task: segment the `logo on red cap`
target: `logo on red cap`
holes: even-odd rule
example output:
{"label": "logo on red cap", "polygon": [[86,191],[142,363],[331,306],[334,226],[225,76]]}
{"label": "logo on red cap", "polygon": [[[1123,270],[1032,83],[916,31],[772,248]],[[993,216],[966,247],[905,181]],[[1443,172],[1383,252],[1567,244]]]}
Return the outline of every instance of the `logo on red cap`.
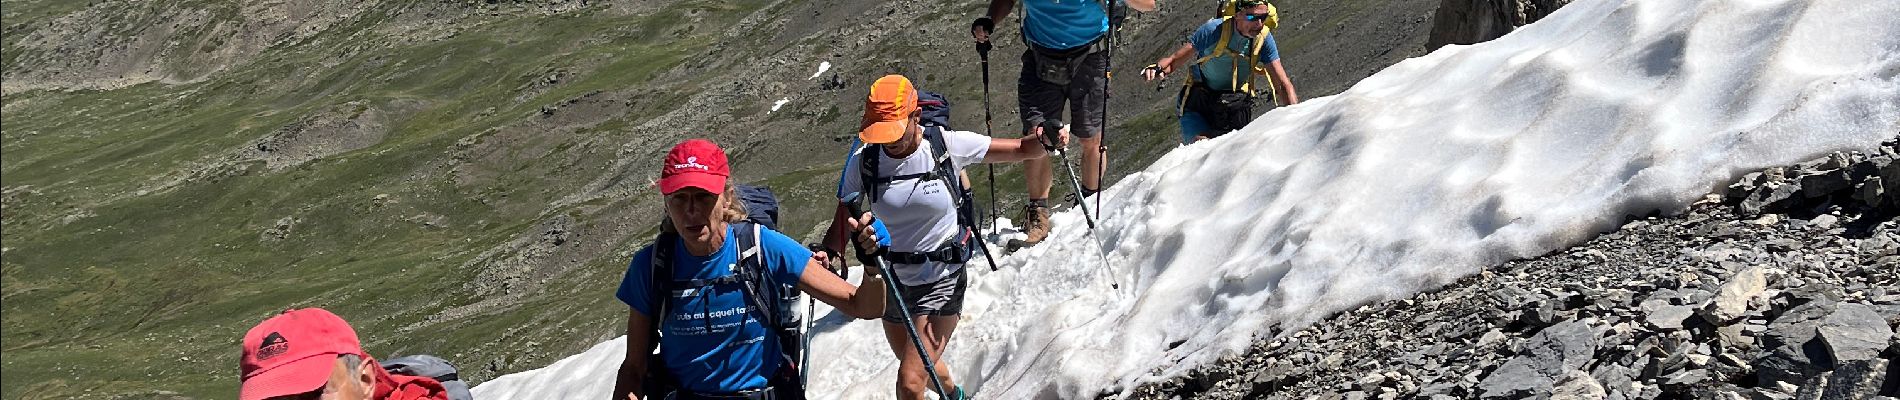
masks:
{"label": "logo on red cap", "polygon": [[703,139],[690,139],[677,144],[668,154],[662,165],[661,178],[658,183],[663,194],[669,194],[686,187],[695,187],[711,192],[722,192],[730,172],[725,153],[713,142]]}
{"label": "logo on red cap", "polygon": [[272,332],[262,341],[256,353],[256,357],[258,361],[262,361],[270,359],[288,352],[289,348],[288,340],[283,337],[279,332]]}

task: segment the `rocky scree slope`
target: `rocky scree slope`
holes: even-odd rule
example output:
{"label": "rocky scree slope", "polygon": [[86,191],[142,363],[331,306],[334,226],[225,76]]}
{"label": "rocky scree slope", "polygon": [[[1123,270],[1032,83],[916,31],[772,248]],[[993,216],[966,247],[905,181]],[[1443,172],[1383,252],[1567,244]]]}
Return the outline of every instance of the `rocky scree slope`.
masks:
{"label": "rocky scree slope", "polygon": [[1678,216],[1644,216],[1579,246],[1537,258],[1510,262],[1413,298],[1367,305],[1293,332],[1263,332],[1250,350],[1181,378],[1136,388],[1130,399],[1203,398],[1225,399],[1566,398],[1858,399],[1900,395],[1900,269],[1900,161],[1900,139],[1867,153],[1841,153],[1798,165],[1752,173]]}

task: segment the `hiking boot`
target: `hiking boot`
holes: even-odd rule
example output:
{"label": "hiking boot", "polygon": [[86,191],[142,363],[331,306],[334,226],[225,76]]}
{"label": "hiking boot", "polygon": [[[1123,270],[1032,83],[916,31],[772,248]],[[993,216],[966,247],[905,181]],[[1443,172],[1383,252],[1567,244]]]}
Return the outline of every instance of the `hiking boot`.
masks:
{"label": "hiking boot", "polygon": [[1028,235],[1023,241],[1029,244],[1035,244],[1040,242],[1048,236],[1050,227],[1050,212],[1046,205],[1031,203],[1025,207],[1023,216],[1024,232]]}

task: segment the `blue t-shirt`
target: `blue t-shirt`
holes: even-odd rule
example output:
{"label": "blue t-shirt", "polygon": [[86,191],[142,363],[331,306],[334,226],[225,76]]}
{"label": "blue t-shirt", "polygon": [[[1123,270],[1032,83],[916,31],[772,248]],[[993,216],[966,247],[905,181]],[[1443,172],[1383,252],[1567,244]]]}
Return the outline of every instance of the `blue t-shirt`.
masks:
{"label": "blue t-shirt", "polygon": [[[1234,31],[1229,39],[1228,47],[1230,51],[1229,55],[1213,58],[1202,64],[1193,66],[1190,69],[1196,81],[1206,82],[1209,88],[1220,90],[1239,90],[1234,79],[1236,68],[1242,69],[1237,74],[1243,83],[1252,76],[1252,71],[1246,70],[1244,63],[1237,66],[1237,60],[1251,50],[1253,40]],[[1189,42],[1194,47],[1196,60],[1213,53],[1219,41],[1222,27],[1221,18],[1215,18],[1208,21],[1190,35]],[[1265,41],[1258,56],[1258,65],[1279,60],[1277,46],[1270,32],[1263,30],[1262,35]],[[1203,73],[1204,69],[1212,73]]]}
{"label": "blue t-shirt", "polygon": [[[743,286],[737,283],[711,285],[699,290],[673,290],[668,316],[653,317],[655,305],[650,295],[652,248],[650,244],[634,256],[616,294],[617,298],[635,310],[662,321],[661,355],[666,369],[680,380],[683,387],[696,392],[723,393],[764,387],[780,365],[778,340],[772,340],[769,323],[762,323],[746,301]],[[813,253],[792,239],[769,229],[761,229],[759,240],[762,264],[770,280],[782,285],[796,285]],[[672,280],[715,279],[733,274],[740,250],[732,226],[728,225],[724,246],[709,257],[697,257],[688,252],[681,240],[672,251]],[[762,304],[771,304],[774,299],[759,299]]]}
{"label": "blue t-shirt", "polygon": [[1102,3],[1097,0],[1023,0],[1022,5],[1025,15],[1023,22],[1023,32],[1028,41],[1046,49],[1063,50],[1075,48],[1089,43],[1100,37],[1108,31],[1108,19]]}

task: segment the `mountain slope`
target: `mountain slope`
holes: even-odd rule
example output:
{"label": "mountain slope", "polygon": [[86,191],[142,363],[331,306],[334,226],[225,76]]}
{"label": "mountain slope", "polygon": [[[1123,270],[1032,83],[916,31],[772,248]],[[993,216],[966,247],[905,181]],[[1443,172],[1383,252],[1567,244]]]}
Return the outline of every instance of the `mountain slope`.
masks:
{"label": "mountain slope", "polygon": [[[713,137],[734,153],[740,179],[774,185],[794,210],[825,210],[835,158],[852,129],[863,83],[890,72],[906,73],[957,101],[956,125],[981,126],[981,78],[963,31],[982,3],[746,1],[484,2],[348,1],[277,2],[5,0],[1,63],[4,67],[0,215],[6,238],[0,272],[6,366],[0,398],[226,397],[233,383],[230,346],[246,327],[285,307],[324,306],[354,321],[374,354],[436,353],[457,361],[473,381],[541,365],[621,333],[624,308],[610,297],[628,254],[650,235],[657,213],[648,183],[665,146],[689,136]],[[1297,81],[1309,96],[1337,91],[1378,68],[1420,51],[1431,0],[1399,1],[1285,1],[1284,52]],[[1118,160],[1111,175],[1123,175],[1172,148],[1171,93],[1129,78],[1117,81],[1111,144]],[[1172,46],[1208,14],[1204,5],[1171,3],[1131,21],[1115,63],[1124,78]],[[1007,24],[991,72],[997,132],[1014,132],[1015,24]],[[1007,166],[999,176],[1000,198],[1020,202],[1020,178]],[[794,212],[787,215],[788,232],[806,232],[828,213]],[[835,67],[809,80],[820,61]]]}
{"label": "mountain slope", "polygon": [[[1170,380],[1266,339],[1367,303],[1410,297],[1509,260],[1533,257],[1582,243],[1636,215],[1677,212],[1745,173],[1843,151],[1869,151],[1900,132],[1900,26],[1900,5],[1851,1],[1776,1],[1747,3],[1580,1],[1494,42],[1447,48],[1389,67],[1340,94],[1269,112],[1240,133],[1173,151],[1107,190],[1096,231],[1087,231],[1078,212],[1059,213],[1050,241],[1000,260],[1000,272],[973,264],[972,283],[957,341],[945,354],[963,386],[979,396],[999,398],[1126,397],[1139,385]],[[811,383],[820,397],[885,398],[896,369],[876,323],[850,323],[833,315],[819,319]],[[612,366],[624,353],[624,341],[614,339],[544,370],[501,377],[475,390],[514,398],[598,397],[612,386]]]}

